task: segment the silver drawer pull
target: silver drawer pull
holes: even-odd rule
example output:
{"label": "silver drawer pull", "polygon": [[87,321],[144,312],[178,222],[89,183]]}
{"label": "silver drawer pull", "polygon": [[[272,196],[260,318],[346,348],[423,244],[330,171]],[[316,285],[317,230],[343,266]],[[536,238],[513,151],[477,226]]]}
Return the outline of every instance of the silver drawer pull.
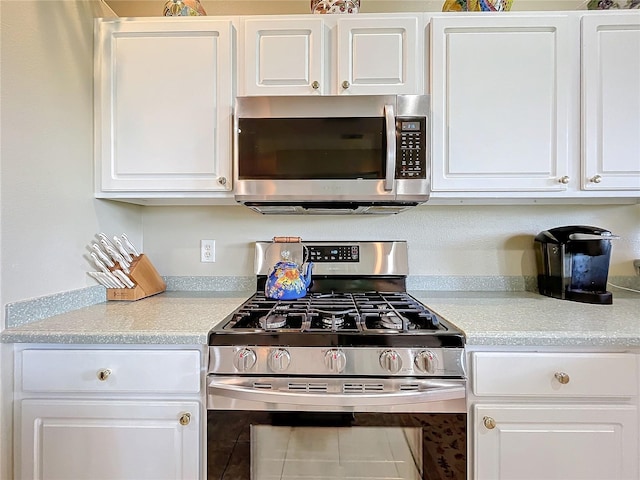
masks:
{"label": "silver drawer pull", "polygon": [[559,383],[564,385],[569,383],[570,379],[569,375],[563,372],[556,372],[554,376],[558,381]]}
{"label": "silver drawer pull", "polygon": [[112,372],[111,369],[105,368],[107,369],[101,369],[97,372],[97,376],[100,381],[106,381],[109,376],[110,376]]}

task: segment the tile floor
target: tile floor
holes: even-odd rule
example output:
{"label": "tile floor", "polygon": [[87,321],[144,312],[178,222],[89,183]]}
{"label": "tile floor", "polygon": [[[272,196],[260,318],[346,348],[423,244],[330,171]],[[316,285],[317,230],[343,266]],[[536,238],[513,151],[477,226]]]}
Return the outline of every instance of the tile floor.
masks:
{"label": "tile floor", "polygon": [[322,427],[276,427],[264,426],[253,426],[251,430],[252,444],[252,472],[255,479],[266,480],[355,480],[359,479],[376,480],[422,480],[421,455],[414,459],[414,452],[421,452],[421,430],[416,428],[372,427],[346,428]]}

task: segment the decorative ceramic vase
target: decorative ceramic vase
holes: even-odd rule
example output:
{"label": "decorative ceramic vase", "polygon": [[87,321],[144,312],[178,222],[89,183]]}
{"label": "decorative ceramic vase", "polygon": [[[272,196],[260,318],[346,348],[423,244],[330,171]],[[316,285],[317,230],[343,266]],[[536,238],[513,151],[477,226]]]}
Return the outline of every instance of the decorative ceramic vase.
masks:
{"label": "decorative ceramic vase", "polygon": [[360,6],[360,0],[311,0],[311,12],[315,14],[345,14],[358,13]]}
{"label": "decorative ceramic vase", "polygon": [[469,11],[510,11],[513,1],[513,0],[445,0],[442,9],[443,12],[454,11],[452,12]]}
{"label": "decorative ceramic vase", "polygon": [[164,4],[163,16],[205,16],[207,15],[199,0],[169,0]]}

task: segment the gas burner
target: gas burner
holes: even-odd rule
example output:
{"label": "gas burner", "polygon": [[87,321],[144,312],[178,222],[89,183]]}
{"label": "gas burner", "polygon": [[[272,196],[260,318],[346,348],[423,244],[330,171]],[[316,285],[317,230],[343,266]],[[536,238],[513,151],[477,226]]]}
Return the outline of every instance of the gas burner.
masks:
{"label": "gas burner", "polygon": [[284,327],[287,323],[287,315],[269,314],[259,318],[259,321],[262,328],[266,330],[272,329],[276,329]]}
{"label": "gas burner", "polygon": [[387,312],[380,315],[380,321],[381,325],[388,329],[401,330],[408,330],[402,326],[409,323],[406,318],[402,317],[398,315],[394,312]]}
{"label": "gas burner", "polygon": [[336,316],[336,315],[332,313],[330,317],[322,317],[322,323],[328,327],[335,330],[335,329],[343,326],[345,321],[344,317],[342,316]]}

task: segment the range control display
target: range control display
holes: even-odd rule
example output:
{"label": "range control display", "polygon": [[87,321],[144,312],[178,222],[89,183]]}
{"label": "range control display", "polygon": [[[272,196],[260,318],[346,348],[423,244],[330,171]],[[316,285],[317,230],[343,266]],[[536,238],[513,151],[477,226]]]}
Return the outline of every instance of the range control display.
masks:
{"label": "range control display", "polygon": [[355,245],[325,246],[320,246],[308,245],[309,255],[309,260],[315,262],[358,262],[360,257],[359,246]]}

